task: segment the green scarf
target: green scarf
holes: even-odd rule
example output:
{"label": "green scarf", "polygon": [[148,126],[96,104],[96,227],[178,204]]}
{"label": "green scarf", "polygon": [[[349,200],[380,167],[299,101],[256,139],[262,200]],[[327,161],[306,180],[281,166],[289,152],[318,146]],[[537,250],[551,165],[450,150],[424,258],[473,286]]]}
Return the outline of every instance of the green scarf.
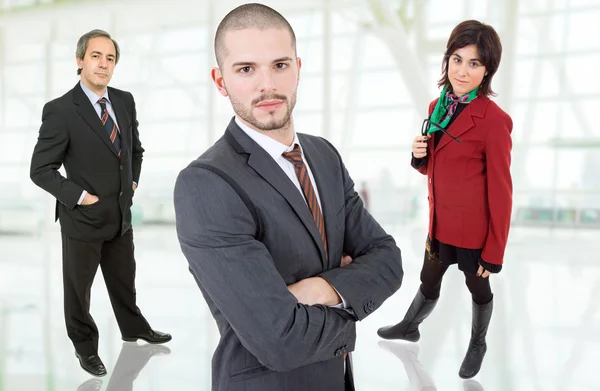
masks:
{"label": "green scarf", "polygon": [[429,128],[428,133],[430,134],[440,129],[436,124],[440,125],[445,129],[454,114],[459,103],[469,103],[477,97],[478,87],[470,92],[459,97],[448,90],[448,86],[445,86],[442,91],[439,99],[431,115],[430,121],[432,122]]}

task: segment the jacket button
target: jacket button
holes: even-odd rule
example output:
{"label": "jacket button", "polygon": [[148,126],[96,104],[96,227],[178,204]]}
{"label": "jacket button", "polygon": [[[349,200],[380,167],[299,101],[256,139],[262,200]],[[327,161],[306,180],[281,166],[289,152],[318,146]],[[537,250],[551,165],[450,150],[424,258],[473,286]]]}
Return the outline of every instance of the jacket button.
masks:
{"label": "jacket button", "polygon": [[120,165],[120,170],[124,169],[123,168],[123,165]]}
{"label": "jacket button", "polygon": [[123,194],[123,192],[119,192],[121,193],[118,195],[122,196]]}
{"label": "jacket button", "polygon": [[371,301],[367,303],[364,308],[365,312],[368,314],[374,311],[374,306],[372,301]]}

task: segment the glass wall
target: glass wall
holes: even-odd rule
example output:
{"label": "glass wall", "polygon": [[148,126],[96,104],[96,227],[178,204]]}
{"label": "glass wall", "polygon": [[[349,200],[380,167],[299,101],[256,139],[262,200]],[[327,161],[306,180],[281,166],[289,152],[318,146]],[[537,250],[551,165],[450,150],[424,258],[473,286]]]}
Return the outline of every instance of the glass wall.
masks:
{"label": "glass wall", "polygon": [[[439,0],[425,2],[387,1],[331,1],[317,2],[268,1],[290,19],[298,37],[298,52],[303,62],[295,119],[297,131],[323,136],[331,140],[341,152],[359,190],[367,186],[373,213],[386,222],[404,223],[423,212],[425,196],[424,179],[409,167],[410,145],[426,113],[428,102],[439,94],[436,85],[446,40],[454,25],[464,19],[475,18],[493,25],[502,37],[504,46],[503,61],[494,82],[497,102],[514,118],[513,172],[515,181],[515,212],[520,216],[532,213],[524,208],[541,207],[600,208],[600,181],[594,173],[600,165],[600,131],[592,126],[592,110],[600,105],[600,77],[596,68],[600,61],[599,25],[600,1],[526,1],[488,2],[463,0],[459,6]],[[121,45],[122,55],[111,85],[133,92],[136,100],[141,136],[146,152],[136,208],[143,222],[172,222],[172,189],[177,173],[221,136],[232,114],[228,100],[218,94],[210,79],[210,68],[215,65],[211,44],[216,24],[227,11],[242,1],[176,1],[156,1],[141,14],[138,1],[101,5],[91,2],[70,2],[36,10],[4,14],[0,20],[0,129],[1,203],[3,210],[22,208],[24,226],[38,227],[52,211],[52,202],[46,194],[29,182],[29,161],[41,120],[42,104],[65,93],[77,83],[74,45],[81,34],[96,27],[109,30]],[[93,20],[77,16],[93,13]],[[1,230],[8,225],[0,220]]]}

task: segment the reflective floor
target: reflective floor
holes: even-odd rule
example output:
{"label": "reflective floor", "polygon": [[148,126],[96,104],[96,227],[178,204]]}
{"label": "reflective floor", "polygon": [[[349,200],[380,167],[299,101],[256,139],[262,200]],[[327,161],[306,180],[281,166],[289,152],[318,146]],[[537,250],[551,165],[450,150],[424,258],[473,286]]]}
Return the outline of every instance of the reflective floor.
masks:
{"label": "reflective floor", "polygon": [[[496,306],[488,336],[488,353],[482,370],[476,378],[467,382],[460,379],[457,373],[468,344],[470,329],[470,298],[461,274],[454,268],[446,274],[438,307],[421,328],[422,340],[417,344],[382,341],[376,334],[377,328],[400,320],[416,292],[423,249],[425,227],[402,228],[389,227],[403,252],[405,278],[402,288],[377,311],[358,325],[358,339],[354,359],[357,390],[372,391],[464,390],[471,391],[585,391],[600,390],[600,309],[600,287],[599,232],[516,228],[512,229],[505,269],[492,280]],[[210,359],[218,338],[217,329],[181,255],[173,226],[137,228],[135,232],[138,304],[154,328],[173,334],[173,340],[165,346],[122,343],[100,272],[97,276],[92,293],[92,314],[100,330],[100,355],[110,372],[102,379],[93,379],[80,368],[64,329],[62,303],[60,236],[54,228],[38,236],[0,235],[0,391],[100,390],[197,391],[210,389]]]}

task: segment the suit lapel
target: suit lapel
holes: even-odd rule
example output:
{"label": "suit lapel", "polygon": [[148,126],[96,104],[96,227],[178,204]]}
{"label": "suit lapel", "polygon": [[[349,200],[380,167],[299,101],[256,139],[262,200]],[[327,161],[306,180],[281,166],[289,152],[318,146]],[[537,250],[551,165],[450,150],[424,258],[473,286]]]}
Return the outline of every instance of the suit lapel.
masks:
{"label": "suit lapel", "polygon": [[[455,137],[460,139],[460,136],[466,132],[474,126],[474,123],[472,119],[471,106],[479,99],[475,99],[464,108],[462,113],[456,119],[446,131],[449,134]],[[446,134],[440,141],[436,148],[435,147],[434,153],[438,153],[442,149],[450,142],[458,142],[449,137]]]}
{"label": "suit lapel", "polygon": [[329,263],[326,268],[327,270],[331,269],[331,264],[333,261],[332,251],[336,248],[333,242],[336,227],[334,226],[336,210],[333,209],[335,204],[334,193],[328,190],[327,186],[329,182],[325,172],[322,168],[327,167],[326,161],[313,144],[307,141],[301,133],[298,136],[302,146],[303,152],[315,180],[318,192],[324,219],[329,252]]}
{"label": "suit lapel", "polygon": [[129,122],[127,113],[124,102],[113,92],[112,95],[109,90],[109,96],[113,109],[115,113],[118,127],[120,132],[121,148],[122,151],[126,151],[130,145],[129,140],[129,134],[127,126]]}
{"label": "suit lapel", "polygon": [[101,139],[105,144],[113,153],[117,158],[117,153],[111,140],[92,104],[81,88],[78,82],[73,91],[74,93],[74,102],[77,106],[77,111],[79,114],[88,124]]}
{"label": "suit lapel", "polygon": [[[473,118],[484,118],[488,106],[491,101],[488,97],[477,97],[464,109],[464,113],[461,113],[447,130],[447,132],[453,136],[458,138],[475,126]],[[441,139],[438,145],[435,149],[433,155],[437,153],[444,147],[450,143],[456,141],[446,136]]]}
{"label": "suit lapel", "polygon": [[229,144],[239,153],[250,154],[247,163],[250,167],[284,197],[308,231],[313,239],[319,250],[323,266],[325,263],[325,255],[323,243],[315,222],[303,197],[300,192],[270,155],[239,128],[233,119],[232,119],[225,134],[225,137]]}

